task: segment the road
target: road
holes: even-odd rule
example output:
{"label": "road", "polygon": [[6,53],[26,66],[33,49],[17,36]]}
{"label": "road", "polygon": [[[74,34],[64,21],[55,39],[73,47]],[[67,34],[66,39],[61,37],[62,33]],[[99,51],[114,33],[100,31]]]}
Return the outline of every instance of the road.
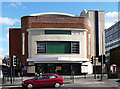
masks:
{"label": "road", "polygon": [[[73,82],[72,82],[64,84],[65,85],[58,89],[119,89],[120,89],[120,88],[118,88],[118,82],[117,84],[116,79],[112,79],[101,81],[93,79],[88,79],[76,78],[73,84]],[[3,86],[3,88],[1,89],[22,89],[22,87],[20,86]],[[50,87],[47,87],[43,88],[35,88],[38,89],[56,89],[52,87],[48,88]]]}
{"label": "road", "polygon": [[[120,89],[116,87],[79,87],[81,86],[77,87],[74,87],[71,85],[68,86],[70,87],[66,86],[61,87],[58,89]],[[15,86],[13,87],[5,87],[1,89],[23,89],[23,88],[19,86]],[[57,88],[49,87],[46,87],[42,88],[34,88],[37,89],[55,89]]]}
{"label": "road", "polygon": [[[107,87],[102,85],[104,84],[101,82],[102,83],[98,82],[95,83],[91,82],[87,82],[83,83],[80,83],[82,84],[78,83],[64,84],[65,85],[59,88],[60,89],[120,89],[114,86],[107,86]],[[20,86],[5,86],[1,89],[22,89],[22,87]],[[35,88],[38,89],[55,89],[57,88],[49,87],[46,87],[42,88]],[[99,86],[100,84],[101,86],[102,87]],[[112,85],[112,82],[111,83]]]}

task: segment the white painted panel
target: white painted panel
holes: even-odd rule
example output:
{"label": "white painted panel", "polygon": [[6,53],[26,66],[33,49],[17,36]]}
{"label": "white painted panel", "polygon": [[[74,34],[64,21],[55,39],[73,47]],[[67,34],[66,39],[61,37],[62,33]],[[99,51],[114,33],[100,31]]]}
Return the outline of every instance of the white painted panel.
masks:
{"label": "white painted panel", "polygon": [[35,66],[27,66],[27,73],[35,73]]}

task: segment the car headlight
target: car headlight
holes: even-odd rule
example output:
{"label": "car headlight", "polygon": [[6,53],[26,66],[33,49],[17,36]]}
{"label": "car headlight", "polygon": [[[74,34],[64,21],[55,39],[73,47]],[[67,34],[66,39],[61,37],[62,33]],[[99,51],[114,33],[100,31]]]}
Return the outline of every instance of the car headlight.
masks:
{"label": "car headlight", "polygon": [[24,82],[23,80],[21,84],[24,84]]}

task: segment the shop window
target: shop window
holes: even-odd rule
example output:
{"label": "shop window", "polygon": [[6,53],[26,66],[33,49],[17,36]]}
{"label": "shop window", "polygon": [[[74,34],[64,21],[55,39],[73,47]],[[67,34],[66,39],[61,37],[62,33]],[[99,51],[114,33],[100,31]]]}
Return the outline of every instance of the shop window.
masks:
{"label": "shop window", "polygon": [[69,30],[45,30],[45,34],[62,34],[67,35],[71,35],[71,31]]}

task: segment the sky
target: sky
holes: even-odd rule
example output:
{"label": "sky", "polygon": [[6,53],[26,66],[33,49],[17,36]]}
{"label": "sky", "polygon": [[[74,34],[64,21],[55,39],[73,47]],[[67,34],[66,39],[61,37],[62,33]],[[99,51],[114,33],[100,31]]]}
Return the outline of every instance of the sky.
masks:
{"label": "sky", "polygon": [[107,28],[114,24],[118,19],[118,2],[2,2],[1,5],[1,12],[2,14],[0,16],[0,25],[2,25],[2,28],[0,28],[0,58],[2,58],[7,55],[9,55],[9,28],[12,27],[20,27],[21,25],[21,17],[24,16],[30,16],[28,15],[36,13],[51,12],[59,12],[73,14],[79,16],[81,12],[85,9],[88,11],[89,10],[104,10],[105,12],[105,28]]}

